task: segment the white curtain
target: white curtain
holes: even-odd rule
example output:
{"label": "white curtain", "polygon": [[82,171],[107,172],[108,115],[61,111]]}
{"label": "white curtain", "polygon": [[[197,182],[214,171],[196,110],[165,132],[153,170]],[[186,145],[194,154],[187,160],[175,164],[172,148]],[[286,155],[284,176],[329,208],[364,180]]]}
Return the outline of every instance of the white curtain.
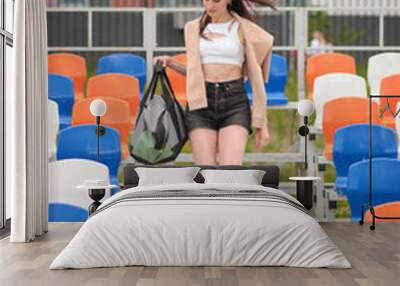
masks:
{"label": "white curtain", "polygon": [[11,192],[11,242],[28,242],[47,232],[48,222],[48,204],[47,119],[47,32],[45,0],[17,0],[15,4],[14,31],[14,44],[13,53],[14,59],[13,82],[13,91],[10,97],[6,98],[6,186]]}

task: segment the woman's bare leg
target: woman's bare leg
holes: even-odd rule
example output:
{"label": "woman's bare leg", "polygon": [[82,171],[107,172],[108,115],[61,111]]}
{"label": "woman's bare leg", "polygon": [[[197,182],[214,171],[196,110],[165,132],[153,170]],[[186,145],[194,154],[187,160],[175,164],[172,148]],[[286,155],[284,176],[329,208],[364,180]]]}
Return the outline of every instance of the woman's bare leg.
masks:
{"label": "woman's bare leg", "polygon": [[248,130],[240,125],[230,125],[220,130],[218,136],[219,161],[219,165],[242,165],[245,150],[248,139]]}
{"label": "woman's bare leg", "polygon": [[217,131],[211,129],[203,128],[196,128],[189,133],[189,137],[191,142],[192,151],[194,160],[196,165],[216,165],[217,140]]}

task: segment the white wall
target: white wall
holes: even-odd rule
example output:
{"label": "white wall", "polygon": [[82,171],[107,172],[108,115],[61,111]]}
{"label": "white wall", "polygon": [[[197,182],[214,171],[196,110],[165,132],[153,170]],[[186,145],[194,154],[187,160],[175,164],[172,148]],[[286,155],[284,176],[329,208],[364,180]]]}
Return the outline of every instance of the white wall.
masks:
{"label": "white wall", "polygon": [[[13,63],[12,54],[12,48],[7,45],[6,48],[6,58],[5,65],[6,63],[5,74],[5,93],[10,95],[11,91],[11,79]],[[11,195],[8,187],[5,191],[6,201],[6,219],[7,219],[11,218]]]}
{"label": "white wall", "polygon": [[12,15],[14,14],[13,11],[14,6],[13,2],[15,2],[12,0],[5,0],[5,9],[6,21],[5,26],[7,31],[11,33],[13,32],[13,19]]}
{"label": "white wall", "polygon": [[[12,52],[12,48],[6,44],[5,71],[5,93],[10,95],[11,91],[11,78],[13,65]],[[13,29],[14,1],[12,0],[5,0],[5,28],[7,32],[13,33]],[[11,218],[11,195],[9,189],[5,187],[6,204],[5,202],[6,212],[6,219]],[[4,98],[7,98],[6,94]]]}

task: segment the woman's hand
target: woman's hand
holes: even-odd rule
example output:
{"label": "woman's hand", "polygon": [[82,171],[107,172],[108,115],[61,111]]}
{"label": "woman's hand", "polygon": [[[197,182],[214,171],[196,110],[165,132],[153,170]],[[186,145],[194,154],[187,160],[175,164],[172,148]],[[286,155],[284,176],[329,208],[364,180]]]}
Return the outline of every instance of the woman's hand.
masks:
{"label": "woman's hand", "polygon": [[171,57],[169,56],[158,56],[153,58],[153,65],[154,65],[159,61],[161,62],[164,68],[168,67],[168,65],[170,61]]}
{"label": "woman's hand", "polygon": [[266,127],[260,128],[256,128],[255,141],[255,145],[257,150],[261,150],[262,148],[268,144],[270,136],[269,133],[268,127],[264,126]]}

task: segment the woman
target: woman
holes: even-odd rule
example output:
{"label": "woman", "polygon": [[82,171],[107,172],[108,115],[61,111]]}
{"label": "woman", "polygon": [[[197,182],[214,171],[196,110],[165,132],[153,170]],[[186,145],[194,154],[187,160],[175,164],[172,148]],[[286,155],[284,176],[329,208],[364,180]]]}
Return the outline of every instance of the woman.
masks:
{"label": "woman", "polygon": [[[253,17],[253,1],[274,8],[271,0],[202,0],[205,10],[202,16],[185,24],[185,43],[188,63],[184,65],[169,56],[154,57],[154,62],[161,60],[165,67],[169,67],[187,77],[187,105],[186,122],[192,147],[193,156],[196,164],[201,165],[217,165],[217,151],[219,152],[219,165],[238,165],[242,163],[248,136],[252,131],[251,127],[255,127],[255,140],[256,148],[260,149],[267,144],[269,137],[266,114],[266,97],[264,85],[269,75],[269,66],[272,50],[273,37],[268,33],[251,21]],[[253,107],[250,111],[243,78],[247,76],[251,84],[253,93]]]}

